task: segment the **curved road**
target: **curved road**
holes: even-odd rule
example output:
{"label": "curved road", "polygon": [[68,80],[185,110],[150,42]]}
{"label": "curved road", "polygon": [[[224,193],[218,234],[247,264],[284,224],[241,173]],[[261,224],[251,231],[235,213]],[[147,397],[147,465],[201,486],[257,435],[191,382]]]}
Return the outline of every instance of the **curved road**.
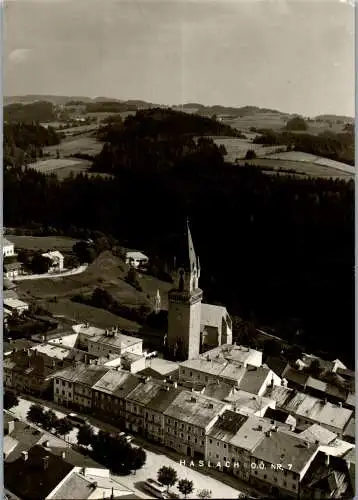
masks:
{"label": "curved road", "polygon": [[87,269],[88,265],[89,264],[84,264],[76,268],[66,271],[58,273],[33,274],[32,275],[18,276],[11,281],[23,281],[28,280],[43,279],[58,278],[71,276],[76,275],[82,273]]}

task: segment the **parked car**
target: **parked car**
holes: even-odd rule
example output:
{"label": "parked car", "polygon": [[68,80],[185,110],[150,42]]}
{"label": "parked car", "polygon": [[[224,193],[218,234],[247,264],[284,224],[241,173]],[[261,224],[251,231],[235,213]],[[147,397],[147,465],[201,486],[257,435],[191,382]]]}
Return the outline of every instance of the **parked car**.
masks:
{"label": "parked car", "polygon": [[71,413],[67,415],[68,420],[69,420],[76,426],[82,426],[87,424],[87,419],[74,413]]}
{"label": "parked car", "polygon": [[149,492],[155,496],[157,498],[166,499],[164,498],[169,498],[166,491],[166,487],[154,479],[149,478],[145,481],[144,486],[144,488]]}

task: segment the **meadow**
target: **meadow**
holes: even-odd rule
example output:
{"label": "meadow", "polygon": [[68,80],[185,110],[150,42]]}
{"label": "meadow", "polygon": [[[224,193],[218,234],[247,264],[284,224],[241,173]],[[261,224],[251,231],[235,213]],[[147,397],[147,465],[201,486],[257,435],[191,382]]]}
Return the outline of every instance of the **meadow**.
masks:
{"label": "meadow", "polygon": [[71,238],[67,237],[47,236],[42,237],[26,236],[21,236],[10,234],[6,234],[10,241],[14,243],[16,250],[22,249],[27,250],[41,250],[46,251],[49,249],[55,249],[61,251],[67,251],[71,250],[73,246],[78,240]]}

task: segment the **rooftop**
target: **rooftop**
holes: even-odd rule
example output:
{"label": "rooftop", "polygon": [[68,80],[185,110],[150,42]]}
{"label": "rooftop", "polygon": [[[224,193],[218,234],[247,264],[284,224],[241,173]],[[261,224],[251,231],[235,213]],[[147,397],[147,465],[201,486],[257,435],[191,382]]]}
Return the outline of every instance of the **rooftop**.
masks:
{"label": "rooftop", "polygon": [[227,404],[199,394],[194,394],[191,392],[183,390],[173,401],[164,413],[165,416],[173,418],[201,428],[206,428],[212,421],[216,417],[227,407]]}
{"label": "rooftop", "polygon": [[102,392],[123,398],[127,397],[127,396],[135,387],[141,383],[140,378],[128,372],[121,370],[108,370],[100,379],[95,382],[91,389]]}
{"label": "rooftop", "polygon": [[52,358],[63,359],[70,357],[72,357],[72,353],[70,349],[66,346],[62,347],[54,345],[43,343],[45,344],[41,344],[31,347],[31,350],[36,352],[37,353],[46,355]]}
{"label": "rooftop", "polygon": [[10,246],[14,246],[14,242],[13,244],[11,241],[4,237],[3,240],[3,247]]}
{"label": "rooftop", "polygon": [[154,396],[146,405],[146,408],[150,410],[155,411],[159,413],[164,413],[181,392],[184,389],[171,387],[167,390],[169,386],[161,385],[160,389]]}
{"label": "rooftop", "polygon": [[279,430],[270,434],[270,436],[265,435],[262,440],[253,451],[252,456],[267,463],[274,464],[281,464],[282,468],[300,474],[314,457],[318,451],[319,445],[304,441],[292,433],[282,432]]}
{"label": "rooftop", "polygon": [[109,370],[103,366],[91,365],[86,365],[82,364],[77,366],[67,368],[63,370],[56,372],[53,378],[59,378],[66,381],[74,383],[79,383],[84,384],[88,386],[92,386]]}
{"label": "rooftop", "polygon": [[230,397],[231,392],[232,394],[233,389],[232,385],[219,380],[211,381],[205,384],[202,391],[202,394],[209,397],[222,401],[228,400]]}
{"label": "rooftop", "polygon": [[164,376],[167,375],[171,375],[176,371],[179,369],[179,364],[175,362],[167,360],[160,358],[152,358],[146,360],[146,368],[149,368],[155,371],[159,374]]}
{"label": "rooftop", "polygon": [[146,382],[136,386],[127,397],[127,401],[138,403],[145,406],[162,390],[163,385],[158,382],[160,381],[150,380]]}
{"label": "rooftop", "polygon": [[209,358],[212,359],[225,359],[231,361],[235,361],[239,363],[247,363],[251,360],[259,360],[262,364],[262,352],[247,347],[234,344],[223,344],[200,355],[200,358],[205,359]]}
{"label": "rooftop", "polygon": [[202,303],[201,306],[201,325],[204,326],[218,327],[221,326],[223,317],[227,316],[227,311],[225,307],[221,306]]}
{"label": "rooftop", "polygon": [[76,333],[79,333],[90,336],[102,334],[106,331],[104,330],[88,324],[84,323],[82,324],[73,325],[72,328]]}
{"label": "rooftop", "polygon": [[234,446],[244,449],[248,451],[252,451],[263,438],[265,432],[271,429],[272,425],[270,421],[266,419],[250,415],[236,433],[234,437],[229,442]]}
{"label": "rooftop", "polygon": [[270,405],[275,404],[273,400],[251,393],[235,388],[234,388],[232,392],[225,400],[235,405],[238,410],[243,411],[255,412],[262,411]]}
{"label": "rooftop", "polygon": [[54,251],[50,251],[42,254],[43,257],[46,257],[52,259],[59,259],[63,258],[63,254],[60,252],[56,250]]}
{"label": "rooftop", "polygon": [[55,494],[51,495],[51,499],[57,500],[77,500],[86,499],[93,494],[94,490],[95,489],[91,487],[91,483],[83,476],[77,472],[73,471],[70,476],[66,479],[56,491]]}
{"label": "rooftop", "polygon": [[18,270],[23,267],[22,263],[18,262],[12,262],[10,263],[4,263],[4,267],[7,272],[9,271]]}
{"label": "rooftop", "polygon": [[28,303],[27,303],[16,298],[8,298],[3,300],[4,304],[4,305],[10,308],[17,308],[28,307]]}
{"label": "rooftop", "polygon": [[49,344],[54,345],[62,345],[66,347],[73,348],[76,346],[78,335],[77,333],[71,333],[73,334],[65,335],[61,337],[54,338],[48,341]]}
{"label": "rooftop", "polygon": [[120,333],[106,334],[105,331],[99,334],[95,334],[91,336],[91,342],[96,342],[110,346],[122,348],[126,348],[135,344],[142,342],[142,339],[125,335]]}
{"label": "rooftop", "polygon": [[[40,446],[35,446],[28,451],[28,460],[24,461],[21,457],[13,462],[4,464],[4,479],[6,488],[24,500],[36,500],[46,498],[51,491],[64,479],[73,467],[60,458],[55,456],[51,453]],[[47,460],[47,466],[44,464]]]}
{"label": "rooftop", "polygon": [[148,258],[145,254],[139,251],[127,251],[126,253],[126,257],[135,260],[147,260]]}
{"label": "rooftop", "polygon": [[317,440],[321,444],[327,445],[333,441],[337,438],[337,434],[336,434],[321,426],[317,424],[313,424],[298,435],[303,439],[315,443]]}
{"label": "rooftop", "polygon": [[208,435],[209,437],[227,442],[229,442],[236,434],[243,424],[247,421],[248,417],[246,415],[240,414],[230,410],[226,410],[219,418],[215,423],[211,429]]}

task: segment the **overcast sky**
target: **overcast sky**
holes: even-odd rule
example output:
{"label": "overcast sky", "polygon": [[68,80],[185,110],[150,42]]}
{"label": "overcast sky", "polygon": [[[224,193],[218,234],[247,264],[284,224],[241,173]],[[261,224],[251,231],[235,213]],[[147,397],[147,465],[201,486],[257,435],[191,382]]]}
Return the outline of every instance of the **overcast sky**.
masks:
{"label": "overcast sky", "polygon": [[4,95],[43,94],[104,96],[122,99],[141,99],[157,103],[172,104],[195,102],[233,106],[255,105],[308,115],[327,113],[354,115],[354,13],[349,1],[333,0],[130,0],[5,0],[4,57]]}

